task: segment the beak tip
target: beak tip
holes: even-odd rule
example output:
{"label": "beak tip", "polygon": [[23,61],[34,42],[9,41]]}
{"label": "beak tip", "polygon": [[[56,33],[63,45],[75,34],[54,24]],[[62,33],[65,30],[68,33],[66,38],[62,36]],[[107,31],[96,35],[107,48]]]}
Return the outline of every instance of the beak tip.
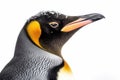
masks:
{"label": "beak tip", "polygon": [[93,13],[91,17],[91,19],[93,22],[104,18],[106,17],[101,14],[97,13]]}

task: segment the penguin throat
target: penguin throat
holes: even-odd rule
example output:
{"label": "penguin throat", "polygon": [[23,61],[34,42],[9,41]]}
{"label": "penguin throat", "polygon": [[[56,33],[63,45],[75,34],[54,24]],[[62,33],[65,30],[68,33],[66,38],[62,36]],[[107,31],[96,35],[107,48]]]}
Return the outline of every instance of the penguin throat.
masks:
{"label": "penguin throat", "polygon": [[42,40],[44,39],[40,40],[40,42],[44,50],[46,50],[46,51],[61,57],[61,49],[63,45],[63,43],[61,41],[55,40],[54,41],[49,39],[50,40]]}
{"label": "penguin throat", "polygon": [[63,46],[72,36],[76,31],[73,31],[69,33],[62,33],[58,35],[52,36],[45,35],[41,35],[40,39],[39,40],[39,41],[44,49],[49,52],[59,56],[61,57],[61,50]]}

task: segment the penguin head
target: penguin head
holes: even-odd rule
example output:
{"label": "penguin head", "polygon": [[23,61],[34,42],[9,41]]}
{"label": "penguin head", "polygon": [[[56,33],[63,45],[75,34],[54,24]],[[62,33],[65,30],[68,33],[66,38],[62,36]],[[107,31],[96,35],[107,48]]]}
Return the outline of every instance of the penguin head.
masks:
{"label": "penguin head", "polygon": [[80,16],[67,16],[63,14],[58,13],[53,11],[49,11],[45,12],[41,12],[34,16],[29,19],[26,24],[25,29],[29,38],[33,43],[35,45],[40,48],[49,52],[55,54],[59,56],[61,56],[61,49],[62,47],[71,36],[77,31],[84,26],[88,24],[101,19],[105,17],[104,16],[100,14],[95,13],[91,14],[84,15]]}

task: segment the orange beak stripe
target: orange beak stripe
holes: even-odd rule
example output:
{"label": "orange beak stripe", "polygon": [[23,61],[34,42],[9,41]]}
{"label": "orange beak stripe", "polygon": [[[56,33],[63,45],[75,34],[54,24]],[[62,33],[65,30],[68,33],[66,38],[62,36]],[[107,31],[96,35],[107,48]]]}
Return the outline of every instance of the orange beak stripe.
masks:
{"label": "orange beak stripe", "polygon": [[60,30],[63,32],[69,32],[82,27],[90,23],[92,23],[92,21],[91,20],[87,20],[83,21],[81,20],[85,20],[81,18],[77,20],[70,23],[69,23]]}

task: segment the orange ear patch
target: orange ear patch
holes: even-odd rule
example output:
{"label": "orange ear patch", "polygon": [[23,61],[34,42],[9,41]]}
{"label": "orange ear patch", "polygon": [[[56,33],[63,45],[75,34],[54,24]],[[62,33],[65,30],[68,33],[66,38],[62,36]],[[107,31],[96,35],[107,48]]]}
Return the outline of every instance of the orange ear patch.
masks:
{"label": "orange ear patch", "polygon": [[41,35],[41,27],[39,22],[37,21],[32,21],[28,24],[27,28],[27,32],[31,40],[38,46],[42,48],[41,43],[40,45],[39,39]]}

